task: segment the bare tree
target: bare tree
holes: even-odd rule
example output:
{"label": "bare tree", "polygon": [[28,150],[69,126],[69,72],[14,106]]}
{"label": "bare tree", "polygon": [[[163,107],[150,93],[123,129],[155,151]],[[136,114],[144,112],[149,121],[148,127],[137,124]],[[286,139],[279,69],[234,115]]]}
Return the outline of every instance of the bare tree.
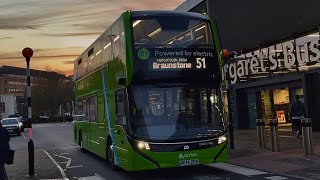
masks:
{"label": "bare tree", "polygon": [[50,66],[46,66],[46,71],[52,73],[44,73],[43,78],[41,79],[35,80],[34,86],[32,88],[32,96],[34,97],[32,103],[33,111],[35,115],[39,115],[43,113],[49,113],[52,117],[58,115],[60,104],[64,107],[71,103],[72,95],[72,81],[68,80],[65,76],[61,74],[59,70],[53,70]]}

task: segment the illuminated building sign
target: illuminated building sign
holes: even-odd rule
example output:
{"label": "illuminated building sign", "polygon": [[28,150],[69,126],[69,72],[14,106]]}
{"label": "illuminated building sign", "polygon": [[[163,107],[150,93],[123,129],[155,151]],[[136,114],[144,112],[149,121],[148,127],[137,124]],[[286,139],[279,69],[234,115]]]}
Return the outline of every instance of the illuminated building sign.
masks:
{"label": "illuminated building sign", "polygon": [[[234,84],[239,81],[240,78],[248,77],[250,75],[255,75],[270,71],[274,72],[279,70],[279,68],[285,68],[289,69],[295,66],[303,66],[305,65],[309,66],[314,65],[320,62],[320,40],[318,39],[313,40],[302,42],[304,43],[294,43],[294,41],[290,41],[282,43],[282,49],[277,49],[273,46],[263,49],[260,51],[255,51],[251,57],[246,57],[242,59],[238,58],[236,62],[225,64],[223,69],[225,74],[228,75],[231,84]],[[281,58],[278,58],[278,54],[281,54]]]}

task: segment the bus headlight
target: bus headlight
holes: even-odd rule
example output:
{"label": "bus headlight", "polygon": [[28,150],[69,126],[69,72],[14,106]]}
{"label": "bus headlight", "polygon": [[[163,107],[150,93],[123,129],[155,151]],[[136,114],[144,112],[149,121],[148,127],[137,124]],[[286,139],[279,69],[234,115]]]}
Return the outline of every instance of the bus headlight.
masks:
{"label": "bus headlight", "polygon": [[218,144],[221,144],[225,142],[226,140],[227,142],[227,138],[225,134],[224,136],[219,137],[218,140]]}
{"label": "bus headlight", "polygon": [[137,145],[139,149],[143,149],[150,150],[150,148],[149,144],[150,143],[139,141],[138,140]]}

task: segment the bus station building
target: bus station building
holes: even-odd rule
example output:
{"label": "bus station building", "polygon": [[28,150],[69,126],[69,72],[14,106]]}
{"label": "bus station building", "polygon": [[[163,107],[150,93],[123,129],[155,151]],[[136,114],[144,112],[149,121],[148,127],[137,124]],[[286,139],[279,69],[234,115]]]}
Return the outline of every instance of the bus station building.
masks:
{"label": "bus station building", "polygon": [[244,129],[256,128],[256,119],[263,119],[267,124],[270,119],[276,118],[279,124],[291,124],[291,119],[289,118],[290,106],[294,101],[295,96],[299,97],[300,101],[304,103],[307,117],[311,118],[313,131],[320,131],[320,113],[319,109],[320,105],[320,43],[319,35],[320,27],[320,14],[316,13],[320,5],[320,1],[314,0],[308,0],[308,2],[304,2],[296,0],[288,1],[278,1],[274,0],[264,1],[239,1],[233,0],[229,1],[207,0],[188,0],[175,9],[176,11],[207,12],[217,22],[222,48],[235,52],[236,54],[233,58],[223,61],[222,66],[224,77],[223,88],[228,97],[226,110],[230,120],[235,128]]}

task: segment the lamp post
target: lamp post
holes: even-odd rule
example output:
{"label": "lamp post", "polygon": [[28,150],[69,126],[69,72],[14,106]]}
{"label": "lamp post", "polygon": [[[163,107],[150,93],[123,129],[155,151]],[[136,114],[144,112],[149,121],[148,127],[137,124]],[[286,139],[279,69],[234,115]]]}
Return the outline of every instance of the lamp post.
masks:
{"label": "lamp post", "polygon": [[32,117],[31,100],[31,96],[30,77],[30,58],[31,58],[33,54],[33,50],[31,48],[27,47],[23,49],[22,54],[25,57],[27,66],[26,72],[27,78],[27,92],[28,110],[28,123],[29,133],[28,150],[29,168],[29,175],[32,176],[34,175],[34,144],[32,138]]}

